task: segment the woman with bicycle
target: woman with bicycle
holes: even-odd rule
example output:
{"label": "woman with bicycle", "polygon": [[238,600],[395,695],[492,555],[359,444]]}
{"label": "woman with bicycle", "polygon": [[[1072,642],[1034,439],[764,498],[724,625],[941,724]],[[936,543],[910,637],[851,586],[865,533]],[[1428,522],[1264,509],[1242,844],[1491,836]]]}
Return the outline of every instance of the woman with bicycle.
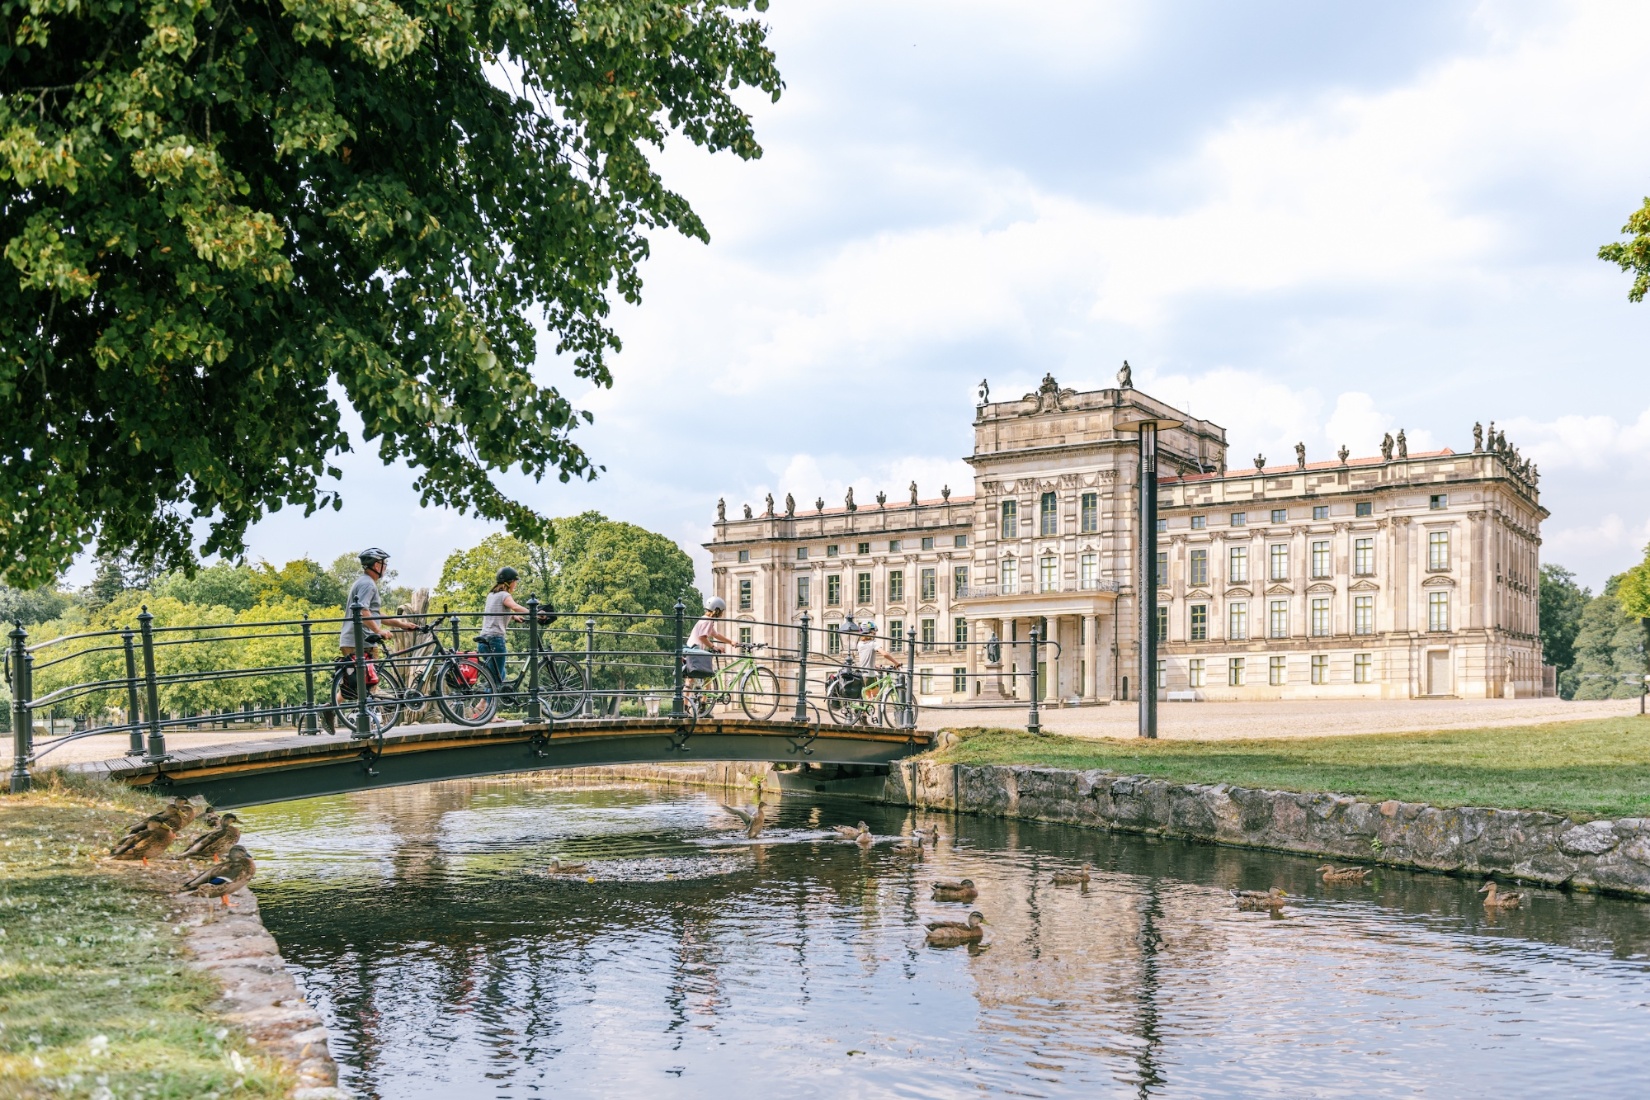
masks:
{"label": "woman with bicycle", "polygon": [[486,598],[482,615],[482,625],[476,637],[477,649],[490,668],[499,684],[504,685],[507,648],[506,633],[508,625],[513,622],[521,622],[530,610],[512,598],[519,581],[517,570],[506,565],[497,572],[495,584]]}

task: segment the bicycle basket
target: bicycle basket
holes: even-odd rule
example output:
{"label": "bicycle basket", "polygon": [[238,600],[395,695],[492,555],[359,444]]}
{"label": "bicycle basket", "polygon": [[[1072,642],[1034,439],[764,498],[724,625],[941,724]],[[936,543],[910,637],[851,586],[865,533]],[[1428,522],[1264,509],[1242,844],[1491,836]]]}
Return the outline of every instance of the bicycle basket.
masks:
{"label": "bicycle basket", "polygon": [[713,655],[709,651],[687,648],[682,651],[682,656],[684,676],[691,679],[708,678],[714,676],[715,671]]}

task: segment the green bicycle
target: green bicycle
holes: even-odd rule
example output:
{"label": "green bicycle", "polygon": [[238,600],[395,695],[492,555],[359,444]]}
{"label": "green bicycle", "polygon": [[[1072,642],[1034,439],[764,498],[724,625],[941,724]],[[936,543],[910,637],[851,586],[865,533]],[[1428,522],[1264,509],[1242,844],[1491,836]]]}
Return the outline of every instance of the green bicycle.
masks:
{"label": "green bicycle", "polygon": [[828,677],[826,689],[826,708],[833,724],[844,726],[860,725],[905,728],[914,724],[914,710],[902,676],[897,669],[879,670],[876,675],[863,676],[858,694],[853,694],[846,680],[849,669],[846,664],[843,670]]}
{"label": "green bicycle", "polygon": [[742,652],[740,657],[725,664],[698,687],[689,688],[683,699],[688,713],[698,718],[709,718],[717,705],[731,706],[735,695],[746,716],[757,721],[770,719],[777,711],[780,699],[779,679],[771,669],[757,664],[752,656],[753,651],[767,648],[765,643],[745,643],[735,646]]}

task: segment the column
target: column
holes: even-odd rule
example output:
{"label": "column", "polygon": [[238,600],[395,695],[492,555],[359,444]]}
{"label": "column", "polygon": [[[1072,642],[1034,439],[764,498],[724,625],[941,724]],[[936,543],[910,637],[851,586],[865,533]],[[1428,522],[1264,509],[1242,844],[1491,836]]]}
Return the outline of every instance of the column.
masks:
{"label": "column", "polygon": [[1096,655],[1096,637],[1098,630],[1098,617],[1085,613],[1081,618],[1083,638],[1082,653],[1083,683],[1081,693],[1086,701],[1092,702],[1099,699]]}
{"label": "column", "polygon": [[1058,702],[1060,695],[1059,643],[1061,632],[1060,628],[1061,616],[1049,616],[1048,621],[1048,632],[1050,637],[1044,641],[1055,643],[1044,646],[1047,671],[1046,684],[1041,685],[1044,700],[1051,702]]}

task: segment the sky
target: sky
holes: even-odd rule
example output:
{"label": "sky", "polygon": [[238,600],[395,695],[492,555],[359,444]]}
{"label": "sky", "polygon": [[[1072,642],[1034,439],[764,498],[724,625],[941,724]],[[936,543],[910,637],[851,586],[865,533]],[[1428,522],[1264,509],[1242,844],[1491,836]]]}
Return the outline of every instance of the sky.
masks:
{"label": "sky", "polygon": [[[1291,460],[1297,439],[1317,461],[1343,445],[1373,455],[1383,432],[1406,428],[1411,449],[1470,448],[1473,422],[1494,423],[1542,470],[1543,560],[1568,566],[1591,588],[1638,560],[1650,538],[1650,305],[1628,303],[1629,276],[1595,257],[1650,190],[1650,83],[1643,80],[1639,44],[1650,38],[1650,6],[1639,4],[1085,2],[776,0],[766,17],[787,89],[778,103],[748,98],[766,155],[752,163],[674,143],[658,158],[663,175],[706,219],[712,243],[656,236],[641,305],[614,311],[623,342],[612,390],[590,390],[547,353],[538,371],[596,417],[578,436],[607,473],[587,486],[500,479],[544,514],[591,509],[665,533],[693,552],[704,581],[716,499],[759,505],[765,493],[838,504],[850,484],[862,502],[916,480],[926,498],[945,485],[968,494],[973,394],[982,377],[1000,398],[1031,391],[1045,372],[1078,389],[1107,387],[1126,358],[1139,388],[1226,427],[1234,466]],[[473,517],[419,507],[407,469],[382,465],[369,445],[342,457],[344,510],[322,517],[274,514],[250,533],[251,556],[279,562],[306,554],[324,562],[367,543],[385,546],[404,583],[434,583],[446,555],[498,529]]]}

